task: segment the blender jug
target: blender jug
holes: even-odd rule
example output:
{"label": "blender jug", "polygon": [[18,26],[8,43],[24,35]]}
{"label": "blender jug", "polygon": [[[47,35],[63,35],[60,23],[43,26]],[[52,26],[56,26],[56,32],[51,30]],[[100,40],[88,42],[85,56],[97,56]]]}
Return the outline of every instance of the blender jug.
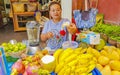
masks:
{"label": "blender jug", "polygon": [[28,37],[29,47],[29,52],[28,50],[29,54],[34,54],[38,49],[39,51],[39,41],[40,37],[39,39],[40,34],[39,36],[40,32],[40,24],[35,21],[28,21],[26,24],[27,33]]}

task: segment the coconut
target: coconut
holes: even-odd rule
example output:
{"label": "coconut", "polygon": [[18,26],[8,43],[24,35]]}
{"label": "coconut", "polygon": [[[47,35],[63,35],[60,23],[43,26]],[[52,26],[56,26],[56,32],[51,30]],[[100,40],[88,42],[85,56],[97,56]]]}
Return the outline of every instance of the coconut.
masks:
{"label": "coconut", "polygon": [[55,58],[53,56],[49,55],[46,55],[42,57],[41,60],[43,64],[42,68],[49,71],[49,72],[53,72],[55,68]]}

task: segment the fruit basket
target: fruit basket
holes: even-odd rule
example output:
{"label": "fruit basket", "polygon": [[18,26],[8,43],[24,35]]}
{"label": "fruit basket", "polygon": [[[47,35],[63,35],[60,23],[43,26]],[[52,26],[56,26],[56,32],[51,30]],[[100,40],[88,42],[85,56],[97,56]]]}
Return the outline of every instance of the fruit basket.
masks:
{"label": "fruit basket", "polygon": [[27,48],[24,49],[17,52],[11,52],[7,53],[7,55],[12,57],[15,58],[21,58],[22,56],[22,54],[26,54],[28,50],[27,49]]}
{"label": "fruit basket", "polygon": [[109,37],[108,42],[109,44],[115,46],[117,45],[117,41],[110,38]]}
{"label": "fruit basket", "polygon": [[28,49],[27,51],[26,45],[21,42],[17,42],[19,43],[2,43],[1,45],[4,49],[4,51],[6,55],[7,56],[11,56],[15,58],[20,58],[22,54],[27,53]]}

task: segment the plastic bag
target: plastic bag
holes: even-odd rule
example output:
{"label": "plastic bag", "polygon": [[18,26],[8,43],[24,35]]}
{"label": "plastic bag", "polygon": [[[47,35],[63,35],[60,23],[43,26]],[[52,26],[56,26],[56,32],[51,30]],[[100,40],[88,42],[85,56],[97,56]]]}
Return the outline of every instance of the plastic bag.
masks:
{"label": "plastic bag", "polygon": [[[89,10],[89,12],[84,11],[82,12],[79,10],[74,10],[73,12],[76,24],[77,28],[90,28],[95,25],[96,21],[96,15],[98,11],[97,9],[93,9]],[[83,12],[84,12],[84,13],[83,14]]]}

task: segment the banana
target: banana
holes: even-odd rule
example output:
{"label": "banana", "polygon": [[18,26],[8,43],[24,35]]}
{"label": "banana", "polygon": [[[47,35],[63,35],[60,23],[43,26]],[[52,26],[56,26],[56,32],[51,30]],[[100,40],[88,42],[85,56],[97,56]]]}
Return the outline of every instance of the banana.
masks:
{"label": "banana", "polygon": [[87,74],[88,73],[89,73],[94,69],[96,65],[94,64],[92,64],[88,66]]}
{"label": "banana", "polygon": [[82,48],[81,46],[80,48],[76,48],[74,51],[75,53],[79,52],[77,53],[81,52]]}
{"label": "banana", "polygon": [[85,59],[79,59],[79,64],[84,65],[89,63],[89,60]]}
{"label": "banana", "polygon": [[63,54],[61,54],[59,58],[59,62],[65,61],[63,60],[74,52],[73,51],[71,48],[70,50],[67,51],[69,52],[63,52]]}
{"label": "banana", "polygon": [[87,74],[90,75],[94,75],[91,73]]}
{"label": "banana", "polygon": [[70,75],[71,69],[69,66],[65,71],[64,75]]}
{"label": "banana", "polygon": [[88,47],[86,51],[88,53],[92,53],[92,49],[94,48]]}
{"label": "banana", "polygon": [[72,50],[72,48],[68,48],[66,49],[61,53],[60,57],[64,55],[66,53],[67,53]]}
{"label": "banana", "polygon": [[86,52],[87,50],[87,48],[83,49],[82,49],[80,53],[82,54]]}
{"label": "banana", "polygon": [[58,73],[64,66],[64,62],[62,62],[58,64],[55,69],[55,73]]}
{"label": "banana", "polygon": [[76,59],[77,54],[73,54],[64,60],[65,61],[65,65],[66,64],[74,60],[75,59]]}
{"label": "banana", "polygon": [[71,66],[75,66],[78,62],[78,60],[74,60],[70,62],[66,65],[73,67]]}
{"label": "banana", "polygon": [[58,75],[62,75],[66,72],[65,71],[68,67],[66,67],[66,66],[62,68],[58,73]]}
{"label": "banana", "polygon": [[85,73],[87,72],[88,68],[86,67],[80,67],[76,69],[76,72],[80,74]]}
{"label": "banana", "polygon": [[101,56],[100,51],[99,53],[96,49],[92,49],[92,53],[96,58],[97,56],[97,58]]}
{"label": "banana", "polygon": [[59,61],[58,63],[59,59],[60,54],[65,50],[61,49],[57,49],[53,55],[55,57],[56,65],[58,65]]}

